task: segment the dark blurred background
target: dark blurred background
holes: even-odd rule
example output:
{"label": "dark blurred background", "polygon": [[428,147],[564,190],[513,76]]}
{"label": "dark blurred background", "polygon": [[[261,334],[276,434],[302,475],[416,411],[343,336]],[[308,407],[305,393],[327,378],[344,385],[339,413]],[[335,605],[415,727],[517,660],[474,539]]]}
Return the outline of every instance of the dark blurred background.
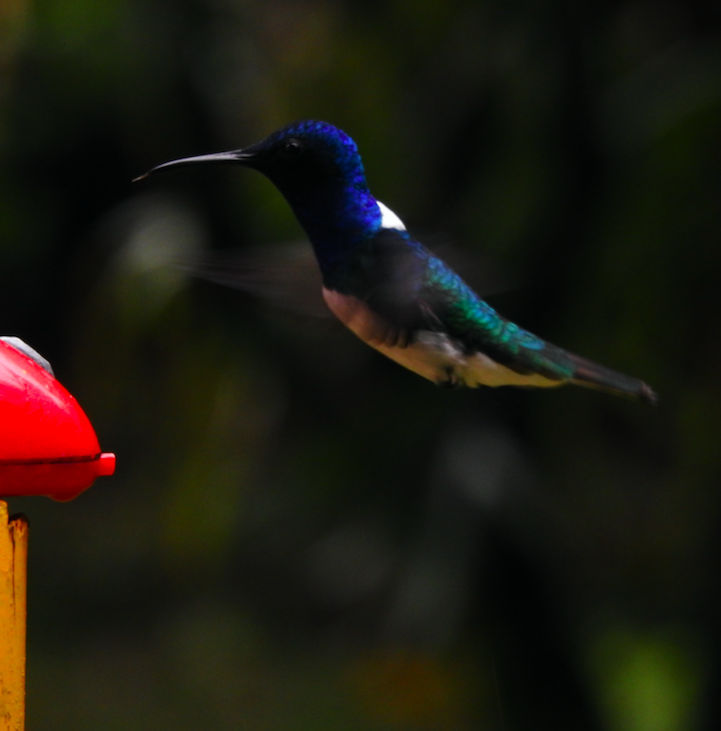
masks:
{"label": "dark blurred background", "polygon": [[[31,518],[28,690],[28,731],[299,730],[679,731],[721,728],[721,499],[721,245],[721,7],[710,0],[621,0],[604,4],[521,0],[1,0],[0,5],[0,334],[19,335],[45,355],[91,417],[104,449],[118,453],[118,471],[69,505],[42,499],[9,501]],[[558,344],[649,382],[661,395],[658,409],[582,389],[444,391],[382,358],[334,323],[283,311],[246,294],[193,279],[175,263],[214,251],[277,246],[302,235],[283,199],[261,175],[240,168],[189,169],[132,185],[130,179],[167,159],[242,147],[301,117],[325,119],[346,130],[359,143],[372,191],[428,242],[449,243],[499,277],[493,304],[524,326]]]}

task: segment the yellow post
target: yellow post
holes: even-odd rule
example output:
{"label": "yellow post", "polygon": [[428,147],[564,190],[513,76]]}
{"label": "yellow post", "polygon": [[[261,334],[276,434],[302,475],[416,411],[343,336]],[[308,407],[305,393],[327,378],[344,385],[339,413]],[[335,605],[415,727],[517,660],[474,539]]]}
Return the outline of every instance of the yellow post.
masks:
{"label": "yellow post", "polygon": [[8,522],[8,504],[0,500],[0,731],[23,731],[25,724],[25,675],[26,653],[26,609],[28,524],[24,515]]}

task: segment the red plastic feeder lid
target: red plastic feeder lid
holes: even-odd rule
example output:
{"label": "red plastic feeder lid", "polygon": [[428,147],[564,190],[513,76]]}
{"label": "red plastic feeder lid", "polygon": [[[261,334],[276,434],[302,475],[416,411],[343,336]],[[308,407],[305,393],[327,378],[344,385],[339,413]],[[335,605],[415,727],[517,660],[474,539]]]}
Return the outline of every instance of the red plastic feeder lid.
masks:
{"label": "red plastic feeder lid", "polygon": [[73,396],[54,377],[49,363],[21,340],[4,336],[0,341],[0,496],[43,495],[62,501],[71,500],[93,484],[97,476],[114,474],[115,454],[102,453],[93,427]]}

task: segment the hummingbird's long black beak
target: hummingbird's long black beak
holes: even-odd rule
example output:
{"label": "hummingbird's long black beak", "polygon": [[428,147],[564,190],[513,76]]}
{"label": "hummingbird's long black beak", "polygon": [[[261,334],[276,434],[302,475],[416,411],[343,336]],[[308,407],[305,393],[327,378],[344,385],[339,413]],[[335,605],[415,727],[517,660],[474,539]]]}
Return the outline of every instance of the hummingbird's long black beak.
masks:
{"label": "hummingbird's long black beak", "polygon": [[237,150],[225,152],[208,154],[183,158],[163,163],[152,168],[145,173],[135,178],[132,182],[138,182],[156,173],[173,168],[190,165],[216,163],[231,163],[249,166],[253,167],[253,161],[259,157],[257,152],[246,150]]}

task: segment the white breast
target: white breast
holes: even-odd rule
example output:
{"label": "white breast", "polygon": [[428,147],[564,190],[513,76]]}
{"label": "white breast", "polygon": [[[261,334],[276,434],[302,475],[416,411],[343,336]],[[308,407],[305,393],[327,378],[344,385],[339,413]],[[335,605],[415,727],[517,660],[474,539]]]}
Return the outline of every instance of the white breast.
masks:
{"label": "white breast", "polygon": [[362,340],[397,363],[437,384],[460,385],[475,387],[482,385],[493,387],[507,385],[545,387],[556,386],[563,382],[548,379],[537,374],[526,375],[518,374],[481,353],[466,355],[447,334],[428,331],[417,332],[412,343],[408,343],[408,334],[401,331],[372,310],[360,299],[323,288],[323,297],[335,316]]}

